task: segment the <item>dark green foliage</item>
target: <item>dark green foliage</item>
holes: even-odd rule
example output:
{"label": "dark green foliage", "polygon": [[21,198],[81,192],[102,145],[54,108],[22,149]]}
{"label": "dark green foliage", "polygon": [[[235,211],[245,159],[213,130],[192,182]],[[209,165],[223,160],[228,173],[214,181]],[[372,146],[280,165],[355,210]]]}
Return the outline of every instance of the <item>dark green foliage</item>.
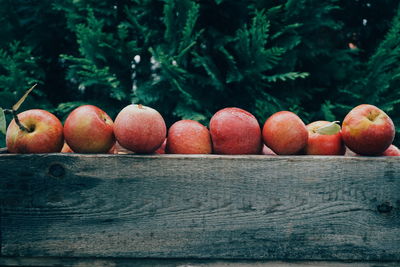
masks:
{"label": "dark green foliage", "polygon": [[340,91],[341,95],[341,103],[344,111],[349,109],[356,104],[367,103],[373,104],[379,107],[388,113],[394,121],[397,126],[397,135],[400,135],[400,89],[400,7],[395,16],[388,32],[368,61],[365,65],[363,70],[358,78],[344,89]]}
{"label": "dark green foliage", "polygon": [[[67,2],[57,5],[57,9],[66,11],[68,28],[76,34],[78,53],[60,56],[68,66],[67,77],[68,81],[78,87],[83,100],[90,99],[104,108],[113,103],[114,111],[112,115],[131,100],[156,107],[170,123],[180,118],[193,119],[206,123],[215,111],[226,106],[239,106],[256,114],[261,120],[268,115],[280,109],[299,106],[298,99],[289,102],[281,95],[276,93],[277,87],[297,79],[309,76],[304,72],[297,72],[294,65],[283,68],[280,64],[284,58],[295,45],[279,46],[276,36],[284,33],[278,32],[270,33],[270,24],[267,11],[258,11],[249,7],[243,2],[239,4],[206,2],[201,5],[193,1],[134,1],[124,5],[109,3],[105,6],[114,7],[106,12],[101,5],[89,1]],[[237,21],[228,27],[221,28],[221,21],[208,18],[210,10],[232,20],[227,11],[231,10]],[[67,111],[66,106],[75,107],[76,102],[64,104],[55,111]],[[305,94],[299,90],[298,98]]]}
{"label": "dark green foliage", "polygon": [[[27,89],[27,88],[35,83],[43,83],[44,73],[38,66],[38,58],[32,55],[32,48],[28,46],[22,46],[20,42],[16,41],[10,43],[6,49],[0,49],[0,88],[5,88],[0,93],[0,107],[10,107],[10,103],[15,103],[19,98]],[[40,90],[37,94],[43,95]]]}
{"label": "dark green foliage", "polygon": [[396,110],[400,111],[400,64],[400,8],[397,14],[394,18],[392,25],[388,33],[368,62],[367,67],[367,72],[363,81],[362,87],[371,89],[370,94],[364,98],[367,102],[374,103],[380,106],[385,110],[391,113]]}
{"label": "dark green foliage", "polygon": [[306,123],[321,119],[341,121],[350,108],[360,103],[376,104],[390,114],[400,128],[399,92],[399,15],[395,18],[390,30],[386,35],[398,4],[396,0],[383,0],[381,6],[366,0],[280,0],[276,1],[180,0],[66,0],[56,1],[44,0],[22,1],[1,0],[0,21],[0,107],[10,107],[32,83],[40,83],[22,108],[41,107],[53,112],[62,119],[75,107],[87,103],[97,105],[114,117],[126,105],[133,102],[155,107],[165,118],[168,125],[179,119],[194,119],[206,124],[214,112],[226,106],[240,107],[252,112],[262,124],[268,116],[279,110],[291,110],[299,114]]}
{"label": "dark green foliage", "polygon": [[[187,1],[188,10],[179,10],[180,6],[171,2],[164,7],[164,20],[166,27],[164,35],[164,42],[148,47],[152,57],[152,69],[151,78],[143,83],[138,83],[136,94],[139,101],[149,102],[156,106],[160,106],[165,113],[172,111],[173,119],[185,118],[199,120],[205,123],[216,110],[228,106],[238,106],[249,110],[257,115],[262,115],[257,104],[262,100],[265,104],[269,101],[276,103],[276,110],[283,105],[281,100],[269,94],[267,89],[271,87],[278,81],[284,81],[307,77],[307,73],[299,73],[294,71],[281,73],[276,68],[286,52],[285,48],[269,45],[269,22],[264,12],[256,12],[251,20],[243,20],[242,24],[232,31],[231,35],[223,35],[216,25],[208,25],[208,29],[196,27],[196,21],[201,15],[197,4]],[[184,18],[174,17],[174,13],[182,14]],[[172,31],[171,27],[182,29],[182,31]],[[179,1],[180,5],[185,2]]]}

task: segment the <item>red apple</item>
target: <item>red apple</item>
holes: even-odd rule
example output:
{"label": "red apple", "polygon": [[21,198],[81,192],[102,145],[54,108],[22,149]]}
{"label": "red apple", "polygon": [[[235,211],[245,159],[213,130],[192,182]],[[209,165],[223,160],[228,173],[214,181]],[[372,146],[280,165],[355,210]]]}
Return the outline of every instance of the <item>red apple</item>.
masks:
{"label": "red apple", "polygon": [[70,148],[66,142],[64,142],[64,144],[61,150],[61,153],[74,153],[71,148]]}
{"label": "red apple", "polygon": [[63,127],[59,119],[48,111],[37,109],[31,109],[18,114],[18,118],[21,123],[29,131],[21,130],[15,121],[13,119],[7,129],[6,138],[6,143],[9,153],[49,153],[60,152],[64,143],[63,134]]}
{"label": "red apple", "polygon": [[383,152],[382,156],[400,156],[400,149],[396,147],[396,146],[392,144],[392,145],[388,146],[390,147],[388,148]]}
{"label": "red apple", "polygon": [[116,141],[114,145],[109,152],[111,154],[133,154],[134,152],[127,149],[123,147],[117,142]]}
{"label": "red apple", "polygon": [[212,154],[212,144],[210,134],[207,128],[198,122],[191,120],[181,120],[176,122],[169,128],[168,133],[168,137],[167,141],[166,148],[167,153],[174,154]]}
{"label": "red apple", "polygon": [[113,143],[115,144],[108,150],[110,151],[107,151],[107,154],[118,154],[119,151],[118,150],[117,143]]}
{"label": "red apple", "polygon": [[277,154],[271,149],[264,144],[263,147],[261,154],[264,155],[272,155],[276,156]]}
{"label": "red apple", "polygon": [[[68,146],[69,145],[65,142],[63,147],[61,151],[61,153],[76,153]],[[107,153],[108,154],[118,154],[118,152],[116,144],[114,144]]]}
{"label": "red apple", "polygon": [[122,109],[115,119],[114,132],[117,139],[121,146],[137,153],[153,153],[161,146],[165,139],[167,130],[163,117],[161,116],[159,112],[152,108],[141,105],[134,105],[132,104]]}
{"label": "red apple", "polygon": [[351,150],[360,155],[380,155],[389,147],[393,140],[395,135],[395,128],[393,122],[387,114],[375,106],[366,104],[362,104],[351,110],[346,116],[343,122],[342,129],[342,136],[345,143]]}
{"label": "red apple", "polygon": [[265,144],[274,151],[277,155],[291,155],[299,153],[302,149],[306,146],[308,138],[308,132],[306,127],[302,120],[295,114],[291,112],[287,111],[281,111],[274,114],[266,120],[263,129],[263,139]]}
{"label": "red apple", "polygon": [[113,121],[104,111],[97,107],[92,105],[83,105],[72,111],[67,118],[64,125],[64,134],[65,140],[72,150],[77,153],[106,153],[111,149],[115,142],[113,131]]}
{"label": "red apple", "polygon": [[166,154],[166,149],[167,137],[162,144],[155,152],[157,154]]}
{"label": "red apple", "polygon": [[219,154],[260,154],[262,147],[261,129],[256,118],[251,113],[239,108],[225,108],[215,113],[210,122],[210,133],[211,135],[214,153]]}
{"label": "red apple", "polygon": [[345,145],[345,154],[343,155],[348,156],[361,156],[357,154],[352,151],[347,147]]}
{"label": "red apple", "polygon": [[345,147],[343,142],[339,125],[326,121],[316,121],[311,123],[306,126],[309,134],[307,144],[305,148],[305,153],[308,155],[344,155],[345,151]]}

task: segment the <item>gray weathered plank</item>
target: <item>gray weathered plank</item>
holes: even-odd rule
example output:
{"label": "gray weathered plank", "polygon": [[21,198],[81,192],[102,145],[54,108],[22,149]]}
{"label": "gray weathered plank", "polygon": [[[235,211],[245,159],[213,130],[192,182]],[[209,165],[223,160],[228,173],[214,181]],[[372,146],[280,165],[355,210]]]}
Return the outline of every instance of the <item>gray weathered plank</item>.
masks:
{"label": "gray weathered plank", "polygon": [[115,258],[32,258],[16,257],[18,258],[6,257],[0,258],[0,266],[16,266],[39,267],[51,267],[55,266],[60,267],[130,267],[134,266],[149,267],[398,267],[400,262],[338,262],[304,261],[300,262],[266,261],[224,260],[202,260],[180,259],[137,259]]}
{"label": "gray weathered plank", "polygon": [[400,260],[400,158],[340,157],[316,157],[220,156],[216,155],[202,156],[164,155],[159,156],[50,154],[46,155],[5,155],[0,155],[0,197],[2,214],[1,223],[2,240],[1,249],[3,256],[123,257],[144,258],[152,257],[168,258],[327,260]]}

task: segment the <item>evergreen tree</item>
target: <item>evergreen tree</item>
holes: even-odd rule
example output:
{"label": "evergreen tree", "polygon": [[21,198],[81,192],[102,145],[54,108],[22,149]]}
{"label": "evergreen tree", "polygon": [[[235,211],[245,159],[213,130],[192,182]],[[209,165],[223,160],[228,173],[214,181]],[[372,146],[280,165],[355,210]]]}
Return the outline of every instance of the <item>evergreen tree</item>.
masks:
{"label": "evergreen tree", "polygon": [[[292,65],[297,69],[304,72],[310,73],[310,77],[306,79],[296,81],[290,90],[281,91],[288,94],[288,97],[293,99],[294,92],[299,91],[304,91],[304,97],[298,100],[298,112],[307,123],[316,120],[325,119],[330,121],[337,120],[329,108],[331,102],[335,101],[334,93],[339,87],[343,86],[353,79],[354,69],[359,63],[356,53],[346,47],[346,38],[343,32],[344,26],[343,22],[338,15],[341,9],[338,0],[328,0],[324,1],[312,0],[290,0],[282,2],[281,12],[276,12],[276,19],[271,20],[276,22],[275,28],[283,28],[282,24],[291,25],[292,29],[296,32],[296,36],[290,36],[285,38],[295,38],[296,45],[292,51],[284,61]],[[267,4],[271,1],[265,1]]]}
{"label": "evergreen tree", "polygon": [[[270,24],[267,12],[258,11],[244,2],[205,1],[200,4],[190,0],[180,1],[136,1],[132,4],[114,6],[115,12],[108,11],[112,3],[104,4],[105,8],[96,4],[96,9],[91,1],[68,2],[57,7],[67,13],[69,28],[75,32],[79,48],[79,55],[66,55],[62,57],[70,63],[68,77],[71,81],[75,80],[79,88],[84,89],[90,95],[110,103],[110,99],[122,102],[117,107],[121,107],[132,96],[133,102],[139,102],[156,107],[170,122],[182,118],[199,120],[205,124],[215,111],[226,106],[238,106],[249,110],[264,120],[266,107],[271,112],[287,107],[286,100],[277,94],[269,93],[267,88],[273,88],[278,81],[283,82],[306,77],[307,73],[298,73],[292,66],[281,72],[279,64],[289,49],[275,45],[272,36],[280,33],[270,33]],[[236,17],[236,23],[231,23],[231,17]],[[88,19],[79,20],[80,16]],[[157,21],[153,18],[162,18]]]}
{"label": "evergreen tree", "polygon": [[400,55],[400,6],[393,20],[390,29],[384,38],[380,43],[375,52],[369,59],[364,69],[356,80],[340,91],[341,96],[340,100],[342,109],[342,114],[353,107],[358,104],[367,103],[375,105],[386,111],[393,120],[397,127],[396,134],[397,132],[396,144],[398,144],[400,129],[400,89]]}
{"label": "evergreen tree", "polygon": [[66,27],[63,16],[53,8],[52,1],[48,0],[34,0],[30,1],[18,0],[0,0],[0,22],[2,26],[0,30],[0,103],[1,107],[9,107],[19,99],[25,90],[35,83],[39,84],[23,107],[25,109],[36,107],[41,107],[51,111],[53,107],[54,103],[66,101],[72,94],[65,83],[64,74],[64,70],[60,63],[59,54],[63,51],[74,48],[71,42],[71,37],[66,30]]}
{"label": "evergreen tree", "polygon": [[396,90],[398,83],[398,44],[397,15],[388,34],[384,37],[398,4],[396,0],[371,1],[365,0],[280,0],[276,1],[262,0],[239,1],[217,0],[107,0],[103,1],[83,0],[61,0],[56,2],[48,0],[0,0],[0,23],[0,106],[9,107],[34,83],[40,84],[22,108],[44,108],[55,113],[62,119],[74,108],[85,103],[94,104],[105,110],[113,117],[126,105],[133,102],[148,105],[158,109],[166,119],[168,125],[181,118],[194,119],[206,124],[214,112],[223,107],[236,106],[250,111],[263,123],[268,116],[279,110],[291,110],[299,114],[306,123],[320,119],[341,120],[350,109],[360,103],[372,103],[387,111],[399,126],[400,112],[398,108],[399,95]]}

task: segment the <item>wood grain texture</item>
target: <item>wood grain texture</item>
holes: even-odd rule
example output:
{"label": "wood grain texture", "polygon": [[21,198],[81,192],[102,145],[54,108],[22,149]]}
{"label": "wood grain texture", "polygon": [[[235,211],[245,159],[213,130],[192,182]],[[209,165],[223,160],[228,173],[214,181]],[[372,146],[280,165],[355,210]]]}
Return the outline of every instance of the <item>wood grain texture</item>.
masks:
{"label": "wood grain texture", "polygon": [[6,257],[0,258],[0,266],[14,266],[37,267],[116,267],[130,267],[134,266],[147,267],[398,267],[400,262],[339,262],[303,261],[290,262],[276,261],[260,261],[238,260],[208,260],[174,259],[138,259],[116,258],[34,258],[16,257],[17,258]]}
{"label": "wood grain texture", "polygon": [[242,259],[295,260],[400,260],[400,157],[321,157],[221,156],[215,155],[201,156],[163,155],[158,156],[50,154],[46,155],[14,155],[4,154],[0,156],[1,255],[35,257],[40,256],[91,257]]}

